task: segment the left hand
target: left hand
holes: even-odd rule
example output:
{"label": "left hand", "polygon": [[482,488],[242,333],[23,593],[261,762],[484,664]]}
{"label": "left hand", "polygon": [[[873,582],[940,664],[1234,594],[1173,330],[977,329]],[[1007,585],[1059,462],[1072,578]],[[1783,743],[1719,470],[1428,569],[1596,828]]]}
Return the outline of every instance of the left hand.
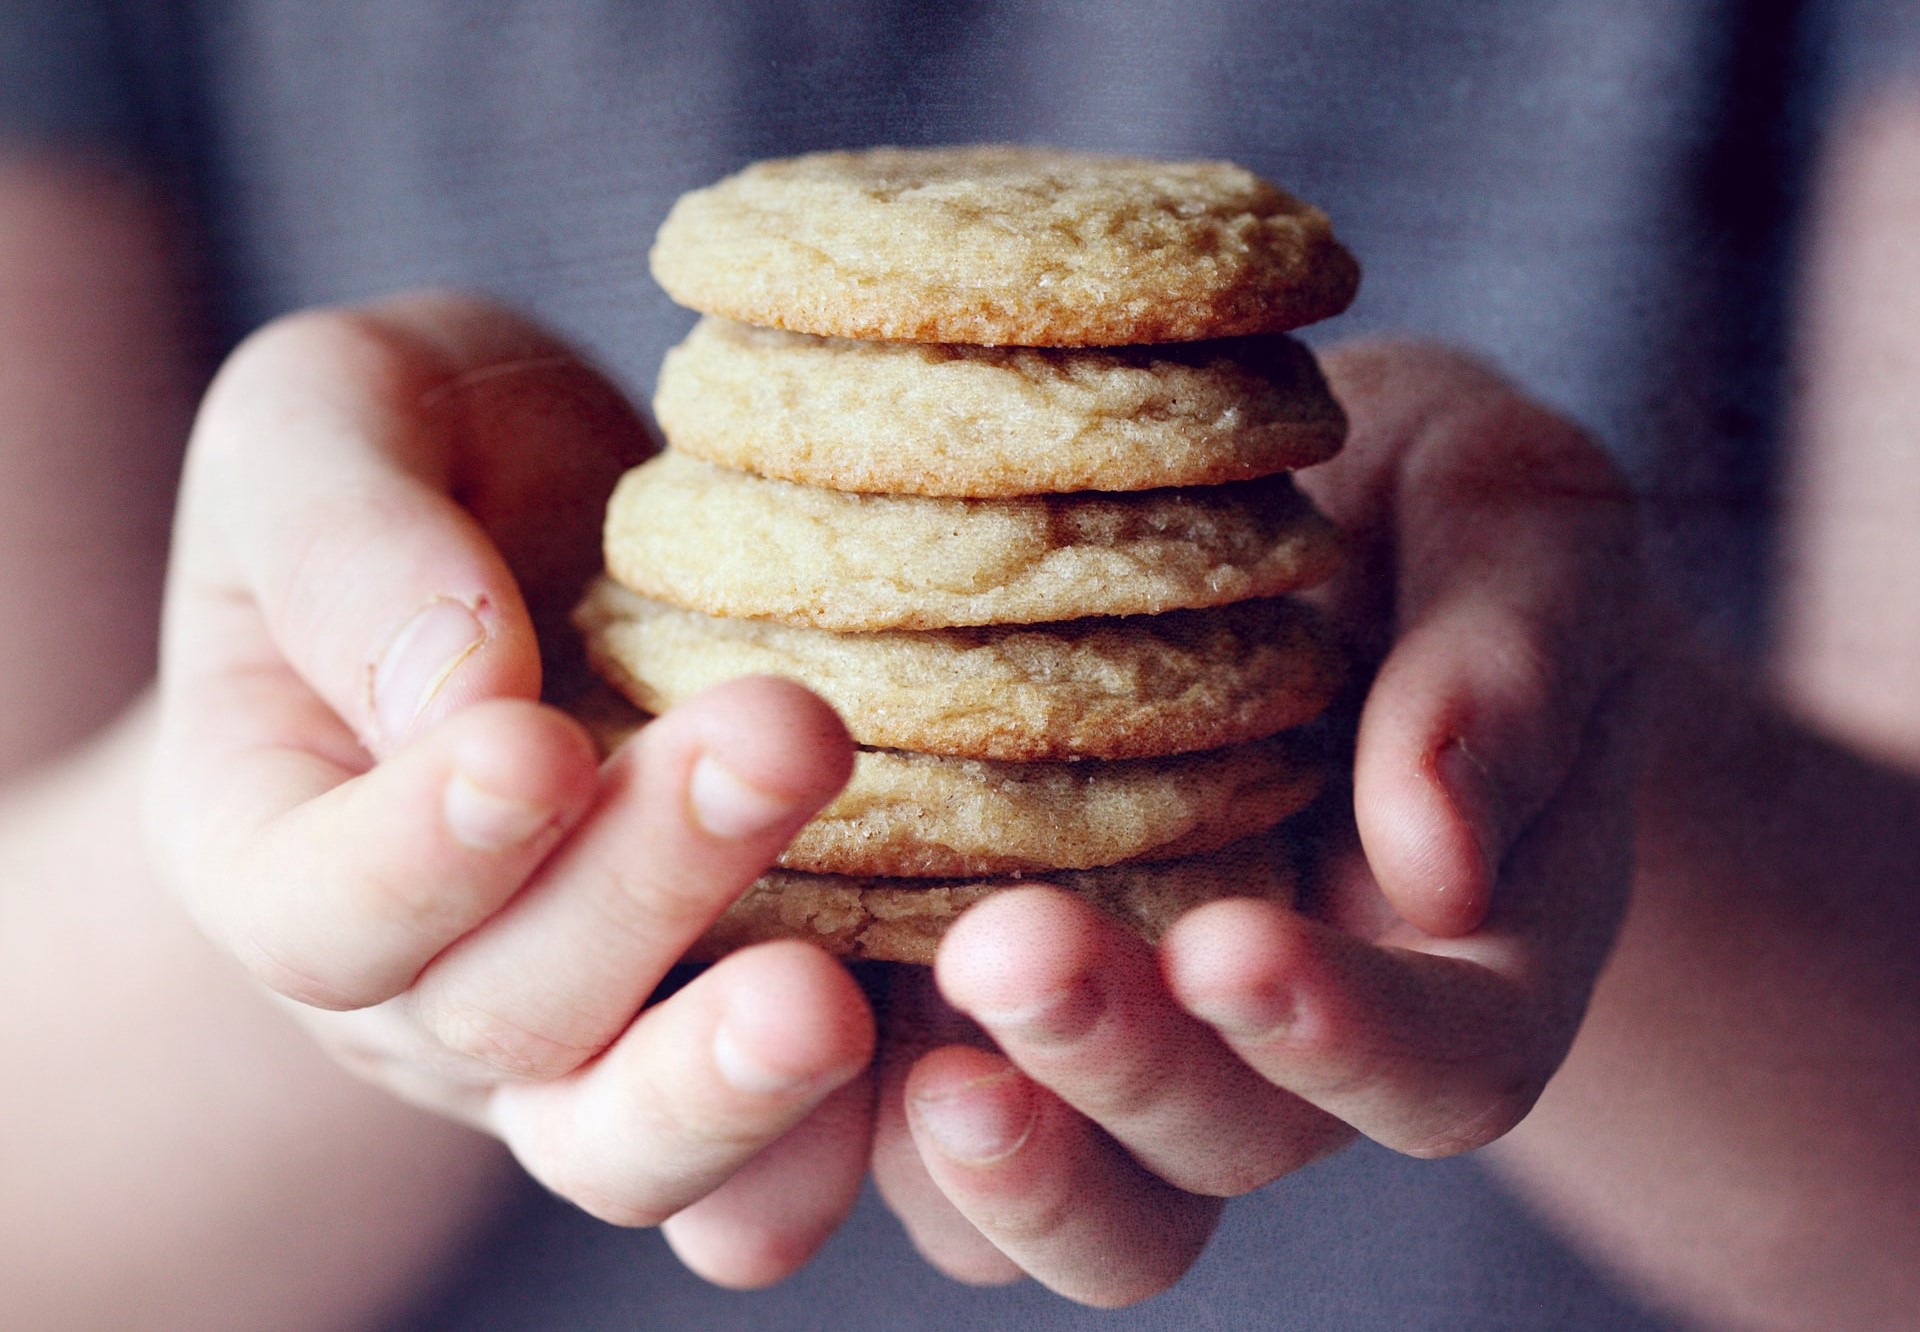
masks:
{"label": "left hand", "polygon": [[1300,482],[1353,539],[1353,560],[1321,602],[1377,666],[1358,721],[1351,835],[1321,859],[1311,900],[1298,912],[1251,900],[1222,901],[1190,912],[1154,951],[1064,894],[1041,886],[1000,894],[968,913],[944,942],[933,977],[952,1014],[929,993],[895,995],[873,1165],[880,1188],[930,1262],[964,1281],[1011,1280],[1023,1271],[1070,1298],[1099,1306],[1132,1303],[1171,1285],[1197,1259],[1223,1203],[1343,1146],[1359,1133],[1415,1157],[1447,1156],[1489,1143],[1521,1121],[1566,1054],[1625,910],[1631,859],[1630,683],[1643,632],[1637,530],[1628,489],[1609,460],[1574,428],[1463,357],[1428,347],[1371,344],[1330,353],[1326,372],[1353,420],[1347,451]]}
{"label": "left hand", "polygon": [[826,704],[787,681],[733,680],[667,711],[603,766],[578,723],[538,700],[544,671],[534,626],[563,612],[600,559],[604,496],[650,444],[638,414],[578,353],[513,311],[468,296],[419,292],[281,318],[245,340],[214,380],[193,433],[176,531],[146,815],[157,870],[208,936],[286,1007],[335,1061],[400,1098],[498,1136],[543,1184],[616,1224],[658,1225],[693,1270],[728,1285],[762,1285],[796,1269],[854,1204],[866,1159],[872,1015],[856,983],[820,952],[790,940],[739,951],[651,1006],[646,1001],[686,950],[847,780],[853,744]]}

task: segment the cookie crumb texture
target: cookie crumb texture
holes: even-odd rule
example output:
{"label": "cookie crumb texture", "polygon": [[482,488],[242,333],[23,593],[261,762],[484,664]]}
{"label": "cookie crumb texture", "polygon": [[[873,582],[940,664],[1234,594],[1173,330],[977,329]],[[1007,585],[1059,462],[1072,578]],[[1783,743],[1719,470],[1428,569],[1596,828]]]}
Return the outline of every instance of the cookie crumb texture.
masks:
{"label": "cookie crumb texture", "polygon": [[1222,162],[1165,162],[1009,146],[823,153],[757,164],[678,201],[660,230],[650,258],[656,279],[676,301],[707,314],[822,336],[988,345],[1093,346],[1183,341],[1283,331],[1340,313],[1358,289],[1358,266],[1332,235],[1326,216],[1242,168]]}
{"label": "cookie crumb texture", "polygon": [[[1301,744],[1283,735],[1256,742],[1164,758],[1111,761],[1016,763],[960,759],[909,752],[861,750],[847,786],[793,841],[779,863],[786,868],[822,874],[883,876],[904,881],[1089,869],[1203,853],[1267,830],[1308,805],[1324,784],[1324,773]],[[627,743],[649,718],[613,691],[602,687],[568,705],[605,755]]]}
{"label": "cookie crumb texture", "polygon": [[1320,583],[1336,570],[1341,550],[1336,530],[1281,476],[1217,487],[983,500],[841,493],[722,469],[670,450],[623,477],[608,507],[605,538],[608,572],[620,583],[646,595],[708,615],[772,619],[837,631],[938,628],[1152,614],[1277,595]]}
{"label": "cookie crumb texture", "polygon": [[762,939],[804,937],[841,956],[928,964],[948,924],[981,897],[1031,876],[1078,895],[1153,940],[1186,909],[1225,896],[1293,900],[1290,818],[1316,796],[1328,773],[1312,737],[1286,733],[1320,713],[1340,684],[1340,653],[1317,613],[1280,599],[1334,574],[1341,541],[1287,475],[1336,453],[1347,425],[1310,353],[1284,331],[1339,313],[1354,297],[1359,271],[1320,213],[1239,167],[1000,146],[826,153],[757,164],[677,202],[651,251],[655,275],[671,297],[707,316],[663,365],[655,409],[671,448],[623,478],[606,512],[606,580],[576,612],[595,671],[625,694],[576,704],[603,747],[615,747],[641,720],[728,678],[771,673],[806,683],[840,711],[861,746],[852,780],[717,923],[693,955],[711,958]]}
{"label": "cookie crumb texture", "polygon": [[1246,480],[1317,463],[1338,452],[1346,421],[1307,348],[1283,335],[1162,346],[1103,349],[996,348],[822,338],[707,318],[665,358],[654,403],[655,415],[678,451],[736,469],[837,490],[972,497],[998,497],[1091,490],[1126,491]]}
{"label": "cookie crumb texture", "polygon": [[842,634],[760,620],[722,619],[679,609],[601,579],[575,613],[596,672],[648,713],[659,713],[712,686],[743,676],[769,673],[798,681],[832,704],[862,746],[1001,760],[1150,757],[1252,741],[1310,721],[1326,707],[1342,679],[1342,656],[1332,632],[1316,612],[1283,598],[1157,616],[905,632]]}
{"label": "cookie crumb texture", "polygon": [[[777,869],[762,877],[738,899],[689,953],[689,960],[710,961],[752,944],[782,938],[804,938],[835,955],[855,959],[932,965],[940,938],[964,910],[991,893],[1020,885],[1020,880],[967,878],[902,882],[881,877],[825,875]],[[1159,862],[1123,865],[1098,870],[1049,872],[1043,881],[1082,898],[1154,944],[1184,912],[1210,901],[1246,896],[1289,905],[1295,896],[1296,880],[1285,838],[1276,834],[1249,839],[1212,853]]]}
{"label": "cookie crumb texture", "polygon": [[1312,801],[1324,780],[1286,736],[1259,742],[1168,758],[1047,763],[1005,763],[890,751],[861,751],[846,789],[798,833],[778,862],[784,867],[828,874],[870,874],[912,878],[1012,874],[1095,868],[1138,860],[1156,860],[1209,851],[1270,828]]}

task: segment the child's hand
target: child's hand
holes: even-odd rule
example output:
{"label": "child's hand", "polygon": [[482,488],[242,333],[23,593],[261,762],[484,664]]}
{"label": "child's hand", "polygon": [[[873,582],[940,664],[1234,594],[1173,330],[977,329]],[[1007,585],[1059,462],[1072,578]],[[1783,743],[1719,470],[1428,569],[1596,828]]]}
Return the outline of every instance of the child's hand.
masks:
{"label": "child's hand", "polygon": [[1073,900],[1042,887],[998,896],[967,914],[944,942],[936,975],[944,999],[984,1027],[1004,1055],[962,1043],[919,1054],[910,1029],[887,1055],[875,1169],[883,1190],[931,1260],[964,1279],[1007,1279],[1022,1269],[1073,1298],[1104,1305],[1136,1301],[1179,1278],[1204,1246],[1223,1197],[1245,1192],[1338,1148],[1359,1132],[1414,1156],[1445,1156],[1489,1143],[1523,1118],[1567,1051],[1624,911],[1631,866],[1629,682],[1643,631],[1637,530],[1626,488],[1607,459],[1570,427],[1473,364],[1434,349],[1386,346],[1336,352],[1326,368],[1354,423],[1348,452],[1302,481],[1355,539],[1352,563],[1325,602],[1378,664],[1360,721],[1354,787],[1357,839],[1321,868],[1325,882],[1304,916],[1247,900],[1192,911],[1154,953]]}
{"label": "child's hand", "polygon": [[599,508],[620,471],[647,451],[646,431],[617,393],[564,347],[499,309],[445,296],[285,319],[242,345],[213,384],[196,429],[178,516],[163,649],[160,737],[148,806],[158,855],[203,929],[298,1010],[339,1059],[403,1096],[500,1135],[539,1179],[595,1214],[625,1224],[662,1223],[693,1267],[719,1280],[758,1284],[795,1268],[850,1207],[865,1166],[872,1020],[862,994],[839,965],[797,943],[741,952],[641,1014],[671,964],[847,778],[852,746],[830,709],[796,687],[768,680],[735,681],[653,724],[602,772],[580,727],[538,701],[542,665],[534,632],[599,564]]}

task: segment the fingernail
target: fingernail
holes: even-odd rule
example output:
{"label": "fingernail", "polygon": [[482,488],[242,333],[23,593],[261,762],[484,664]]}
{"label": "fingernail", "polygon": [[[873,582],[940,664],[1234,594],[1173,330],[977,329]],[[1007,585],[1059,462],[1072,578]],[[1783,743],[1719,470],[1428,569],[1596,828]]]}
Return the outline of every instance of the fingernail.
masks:
{"label": "fingernail", "polygon": [[723,1017],[716,1028],[712,1045],[712,1054],[716,1067],[724,1081],[735,1090],[752,1095],[772,1095],[791,1092],[814,1080],[811,1075],[798,1075],[773,1068],[748,1054],[730,1031],[727,1020]]}
{"label": "fingernail", "polygon": [[1490,883],[1497,874],[1503,854],[1497,843],[1497,810],[1490,773],[1461,738],[1456,738],[1440,750],[1434,760],[1436,773],[1456,813],[1471,831],[1481,858],[1484,877]]}
{"label": "fingernail", "polygon": [[1008,1010],[970,1010],[968,1014],[984,1027],[996,1033],[1038,1044],[1068,1044],[1082,1039],[1096,1026],[1105,1010],[1104,992],[1096,980],[1090,977],[1079,977],[1063,989],[1031,1004]]}
{"label": "fingernail", "polygon": [[946,1093],[916,1096],[912,1105],[917,1119],[942,1154],[959,1163],[978,1166],[991,1164],[1010,1157],[1024,1145],[1037,1123],[1038,1104],[1030,1085],[1017,1070],[1010,1068],[1000,1073],[968,1082]]}
{"label": "fingernail", "polygon": [[488,852],[504,851],[524,845],[553,822],[555,811],[490,792],[470,780],[464,774],[456,773],[447,784],[443,800],[443,818],[455,839],[471,849]]}
{"label": "fingernail", "polygon": [[693,765],[688,782],[688,799],[695,821],[709,834],[719,837],[744,837],[763,832],[790,819],[793,814],[793,803],[790,799],[767,792],[742,779],[709,754],[702,754]]}
{"label": "fingernail", "polygon": [[1289,989],[1274,987],[1263,987],[1255,990],[1213,996],[1189,1006],[1195,1015],[1229,1038],[1243,1041],[1268,1040],[1285,1036],[1298,1019],[1297,1002]]}
{"label": "fingernail", "polygon": [[391,741],[403,738],[417,718],[431,704],[461,664],[482,645],[487,634],[472,609],[452,598],[437,597],[420,610],[395,636],[372,673],[371,690],[375,714],[383,737]]}

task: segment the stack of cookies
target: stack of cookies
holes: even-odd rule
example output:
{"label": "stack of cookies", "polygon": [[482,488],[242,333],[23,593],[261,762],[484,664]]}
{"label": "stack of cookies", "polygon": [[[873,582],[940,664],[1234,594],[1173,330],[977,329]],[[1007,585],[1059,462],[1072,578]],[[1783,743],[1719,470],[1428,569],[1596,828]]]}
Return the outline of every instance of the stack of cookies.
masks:
{"label": "stack of cookies", "polygon": [[846,956],[928,962],[943,926],[981,894],[1027,876],[1082,894],[1152,937],[1187,906],[1226,894],[1284,895],[1291,878],[1278,827],[1321,787],[1323,766],[1287,733],[1320,713],[1338,687],[1339,656],[1315,614],[1284,596],[1327,578],[1338,563],[1338,534],[1295,490],[1287,473],[1336,452],[1346,424],[1308,352],[1281,331],[1336,313],[1352,298],[1358,271],[1319,213],[1239,169],[994,147],[822,154],[758,165],[681,200],[660,231],[652,266],[669,295],[706,316],[663,364],[655,410],[670,448],[623,480],[606,516],[607,577],[577,612],[595,669],[641,710],[655,713],[727,678],[766,672],[798,680],[835,706],[861,748],[852,782],[714,929],[710,953],[777,935],[806,937]]}

